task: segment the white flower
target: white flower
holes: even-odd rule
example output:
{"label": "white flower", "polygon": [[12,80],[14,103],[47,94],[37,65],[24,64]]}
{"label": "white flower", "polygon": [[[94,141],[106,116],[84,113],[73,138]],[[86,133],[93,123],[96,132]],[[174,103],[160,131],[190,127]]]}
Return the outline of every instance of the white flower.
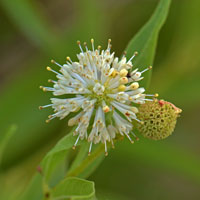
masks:
{"label": "white flower", "polygon": [[45,91],[51,91],[54,96],[64,95],[60,98],[51,98],[51,104],[39,107],[41,108],[52,107],[55,113],[49,116],[48,122],[57,117],[62,119],[72,112],[77,112],[77,115],[68,121],[68,126],[76,126],[74,133],[77,137],[74,147],[74,149],[79,140],[87,139],[90,143],[89,154],[90,154],[93,142],[95,144],[101,142],[105,144],[105,154],[107,154],[107,143],[112,143],[118,134],[125,136],[133,143],[133,141],[130,136],[131,132],[135,138],[137,136],[132,132],[133,126],[132,120],[140,122],[137,118],[136,114],[139,110],[133,104],[142,104],[146,101],[151,101],[151,99],[146,99],[146,96],[155,96],[144,94],[145,90],[144,88],[139,88],[138,80],[139,81],[143,79],[142,74],[152,67],[149,67],[141,72],[137,69],[133,70],[132,60],[137,53],[136,53],[127,61],[125,54],[121,60],[114,56],[114,53],[110,52],[111,45],[110,44],[111,40],[108,40],[108,46],[106,50],[100,50],[100,45],[97,50],[94,47],[94,40],[91,38],[92,50],[88,50],[86,43],[84,43],[86,49],[84,52],[79,41],[77,42],[81,51],[77,56],[79,62],[74,62],[67,56],[67,64],[61,65],[52,60],[52,62],[60,67],[59,72],[55,71],[47,66],[47,70],[54,72],[58,80],[56,81],[48,80],[54,84],[53,87],[40,87]]}

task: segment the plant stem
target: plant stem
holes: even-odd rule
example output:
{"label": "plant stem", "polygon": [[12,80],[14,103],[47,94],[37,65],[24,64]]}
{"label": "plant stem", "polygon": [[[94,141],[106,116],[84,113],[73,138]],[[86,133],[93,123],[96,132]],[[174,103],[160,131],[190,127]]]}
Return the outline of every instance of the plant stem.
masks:
{"label": "plant stem", "polygon": [[102,154],[103,154],[104,150],[104,146],[105,145],[101,144],[93,151],[93,153],[84,160],[83,161],[79,166],[72,170],[67,173],[67,177],[74,176],[78,176],[93,162]]}

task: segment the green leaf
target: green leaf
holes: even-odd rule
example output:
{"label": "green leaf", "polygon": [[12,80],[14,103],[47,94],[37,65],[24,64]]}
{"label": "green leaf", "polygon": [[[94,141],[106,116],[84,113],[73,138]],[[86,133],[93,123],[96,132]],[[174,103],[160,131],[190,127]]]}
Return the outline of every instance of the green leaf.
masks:
{"label": "green leaf", "polygon": [[[127,53],[127,57],[131,57],[135,51],[139,52],[139,55],[135,58],[134,62],[133,60],[134,66],[139,67],[140,70],[142,70],[153,64],[157,42],[158,38],[159,32],[167,17],[168,12],[171,0],[160,0],[160,2],[157,7],[154,13],[150,19],[129,43],[127,47],[126,48]],[[151,76],[151,69],[150,71],[144,73],[144,80],[143,80],[141,85],[146,86],[146,88],[149,84]]]}
{"label": "green leaf", "polygon": [[41,200],[43,198],[43,194],[42,187],[43,187],[42,182],[42,176],[40,174],[36,174],[32,179],[30,183],[24,192],[22,196],[17,199],[22,200]]}
{"label": "green leaf", "polygon": [[[64,166],[66,161],[65,160],[67,156],[68,150],[72,148],[77,138],[78,137],[73,136],[73,129],[70,133],[61,139],[50,152],[46,155],[41,164],[42,171],[44,178],[47,183],[51,185],[51,184],[55,184],[55,178],[53,182],[51,180],[54,173],[54,172],[58,172],[61,170],[55,170],[59,168],[62,169],[63,173],[61,173],[60,178],[64,178],[64,174],[65,170]],[[82,141],[81,141],[77,144],[79,145]]]}
{"label": "green leaf", "polygon": [[94,182],[88,181],[83,179],[72,177],[68,177],[70,178],[67,178],[60,183],[52,190],[51,195],[55,200],[62,200],[69,198],[73,200],[79,199],[86,200],[90,200],[95,199],[95,193]]}
{"label": "green leaf", "polygon": [[4,152],[5,148],[7,145],[10,139],[16,131],[17,127],[16,125],[11,125],[8,131],[4,136],[4,137],[0,142],[0,165],[1,167],[1,162]]}
{"label": "green leaf", "polygon": [[77,176],[83,178],[87,178],[98,166],[104,158],[104,144],[98,144],[96,148],[92,151],[91,155],[86,157],[78,166],[70,169],[67,174],[68,177],[73,176]]}
{"label": "green leaf", "polygon": [[36,45],[48,52],[49,52],[49,48],[53,47],[51,45],[54,38],[53,34],[53,30],[50,27],[50,25],[37,7],[37,6],[34,1],[20,0],[12,1],[2,0],[0,1],[1,5],[7,13],[8,15],[17,25],[25,34],[29,39],[33,41]]}

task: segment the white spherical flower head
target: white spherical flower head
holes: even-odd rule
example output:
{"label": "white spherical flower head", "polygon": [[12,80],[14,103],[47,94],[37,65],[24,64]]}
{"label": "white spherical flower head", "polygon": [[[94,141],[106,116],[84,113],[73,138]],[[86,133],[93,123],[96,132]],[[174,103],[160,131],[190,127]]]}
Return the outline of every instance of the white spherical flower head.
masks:
{"label": "white spherical flower head", "polygon": [[78,62],[73,62],[68,56],[66,64],[62,65],[59,64],[52,59],[52,62],[60,67],[59,72],[55,71],[47,66],[47,70],[54,72],[58,80],[56,81],[50,80],[48,81],[53,83],[53,87],[40,87],[45,91],[51,91],[54,96],[62,96],[59,98],[51,98],[51,104],[39,107],[41,108],[52,107],[55,113],[49,116],[48,122],[57,117],[62,119],[73,112],[78,113],[68,121],[68,126],[75,126],[74,136],[78,136],[77,137],[74,147],[75,148],[79,140],[87,139],[90,142],[89,153],[90,154],[93,144],[100,143],[105,144],[105,153],[107,156],[107,143],[114,145],[113,140],[119,135],[125,136],[133,143],[130,134],[137,138],[132,131],[133,127],[133,120],[140,122],[137,118],[136,114],[139,110],[133,104],[142,104],[153,99],[146,99],[147,96],[155,96],[144,94],[145,90],[144,88],[140,88],[138,82],[143,78],[142,74],[152,67],[149,67],[141,72],[137,69],[133,70],[132,59],[136,56],[137,52],[127,61],[125,54],[121,59],[114,57],[114,53],[110,52],[111,48],[110,39],[108,41],[108,45],[106,50],[101,50],[100,45],[96,50],[94,47],[94,40],[91,38],[92,50],[89,50],[85,42],[85,52],[83,49],[79,41],[77,42],[81,51],[77,56]]}

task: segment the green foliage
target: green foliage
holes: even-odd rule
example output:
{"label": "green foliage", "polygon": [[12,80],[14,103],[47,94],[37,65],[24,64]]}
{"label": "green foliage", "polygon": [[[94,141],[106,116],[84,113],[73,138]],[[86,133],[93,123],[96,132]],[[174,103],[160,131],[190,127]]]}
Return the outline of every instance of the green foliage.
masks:
{"label": "green foliage", "polygon": [[51,194],[53,199],[64,199],[62,200],[69,198],[72,200],[76,200],[80,199],[85,200],[92,200],[96,199],[95,196],[95,192],[94,183],[90,181],[89,181],[74,177],[70,177],[65,179],[57,185],[54,189]]}
{"label": "green foliage", "polygon": [[5,149],[10,139],[16,131],[17,127],[16,125],[11,125],[8,131],[5,135],[4,137],[0,142],[0,168],[1,166],[1,162],[4,152]]}
{"label": "green foliage", "polygon": [[[76,138],[72,134],[72,130],[63,124],[69,119],[62,120],[65,122],[55,121],[47,125],[43,122],[50,112],[47,110],[38,111],[37,107],[47,103],[48,95],[43,95],[37,86],[45,84],[50,74],[40,67],[45,66],[52,57],[61,61],[68,55],[74,58],[78,50],[74,47],[77,39],[88,41],[92,36],[99,43],[103,39],[110,30],[107,24],[115,24],[117,28],[121,28],[124,21],[114,21],[114,15],[108,1],[106,9],[100,6],[105,3],[91,0],[81,1],[77,0],[70,4],[74,16],[69,19],[70,23],[59,34],[46,15],[39,3],[32,1],[13,1],[1,0],[0,3],[3,10],[17,30],[21,32],[37,50],[33,58],[27,58],[24,65],[30,70],[25,70],[18,75],[13,76],[11,82],[5,86],[0,98],[1,112],[0,119],[1,123],[0,146],[0,162],[2,158],[4,178],[0,177],[0,184],[4,190],[0,195],[0,199],[11,200],[15,199],[26,200],[42,200],[48,192],[53,199],[95,199],[94,183],[80,178],[88,178],[104,159],[104,145],[95,145],[91,155],[87,156],[89,144],[85,141],[80,141],[75,152],[71,150]],[[141,140],[133,146],[124,140],[109,156],[102,168],[107,168],[107,174],[99,170],[94,174],[99,174],[100,179],[93,179],[98,184],[97,191],[101,188],[106,188],[109,194],[99,195],[100,199],[132,199],[137,197],[137,193],[141,195],[137,199],[146,199],[141,197],[144,193],[148,194],[148,184],[145,185],[149,176],[145,177],[146,169],[142,170],[145,165],[153,176],[164,170],[183,177],[183,185],[187,179],[197,182],[199,191],[200,176],[199,169],[200,165],[198,157],[192,152],[193,146],[187,144],[194,140],[199,141],[198,134],[194,135],[194,131],[198,132],[198,114],[195,118],[190,112],[188,120],[185,116],[185,122],[178,130],[181,134],[174,135],[165,141],[157,143],[141,138]],[[197,111],[200,98],[198,91],[199,79],[198,75],[199,69],[198,45],[199,37],[199,8],[200,4],[198,0],[194,0],[189,4],[184,0],[181,5],[173,1],[172,6],[172,12],[167,27],[162,30],[159,51],[155,66],[155,75],[152,89],[153,93],[158,90],[162,97],[172,100],[187,109],[193,107]],[[133,64],[141,70],[153,64],[159,34],[168,14],[170,0],[160,0],[152,16],[131,40],[126,48],[127,56],[131,57],[135,50],[140,54],[134,59]],[[64,135],[65,135],[47,154],[41,163],[41,174],[37,173],[22,193],[19,198],[9,194],[10,192],[18,194],[16,183],[12,184],[4,184],[4,180],[11,179],[16,172],[11,172],[24,157],[32,158],[32,152],[40,152],[41,146],[52,146]],[[155,2],[148,2],[136,1],[127,4],[121,1],[117,8],[117,2],[112,6],[123,20],[120,9],[126,10],[125,4],[132,12],[126,12],[126,19],[132,16],[141,18],[136,26],[147,19],[148,15],[145,15],[145,8],[149,14]],[[141,85],[147,87],[151,78],[151,70],[144,73],[144,79]],[[128,32],[134,32],[135,23],[127,19],[125,26]],[[166,193],[165,199],[174,199],[166,197],[168,193],[167,182],[161,175],[158,180],[162,180]],[[136,183],[134,188],[131,183],[129,188],[126,180],[120,179],[120,175]],[[142,8],[144,17],[139,15],[136,8]],[[152,178],[149,192],[157,180]],[[21,167],[23,172],[27,170],[27,174],[31,175],[27,167]],[[182,185],[172,180],[171,184],[174,190],[174,185]],[[119,191],[110,191],[112,187],[120,187]],[[110,181],[105,179],[113,175],[113,171],[117,171]],[[130,197],[126,192],[131,186]],[[195,199],[191,191],[189,198]],[[9,126],[13,123],[17,124],[17,131],[15,126]],[[134,173],[133,166],[140,173]],[[189,135],[185,127],[190,128]],[[193,185],[188,181],[186,185]],[[157,198],[159,193],[155,192]],[[130,37],[126,34],[125,38]]]}
{"label": "green foliage", "polygon": [[[160,2],[157,7],[154,13],[150,19],[129,43],[127,47],[126,48],[127,53],[127,57],[131,57],[132,56],[134,51],[140,52],[139,53],[139,55],[135,58],[134,62],[134,66],[139,67],[140,70],[152,65],[154,59],[156,48],[159,32],[167,17],[168,12],[171,0],[160,0]],[[143,86],[146,86],[150,84],[151,71],[145,73],[144,77]]]}

